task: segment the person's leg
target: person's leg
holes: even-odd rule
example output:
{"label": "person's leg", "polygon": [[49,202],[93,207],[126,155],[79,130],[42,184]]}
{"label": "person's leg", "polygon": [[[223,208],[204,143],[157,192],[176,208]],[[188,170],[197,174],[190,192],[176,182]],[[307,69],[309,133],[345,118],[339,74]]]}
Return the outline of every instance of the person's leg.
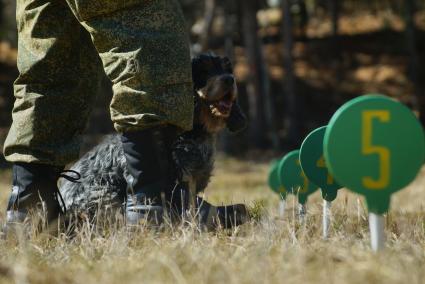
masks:
{"label": "person's leg", "polygon": [[164,190],[165,183],[170,179],[170,145],[178,132],[191,129],[193,117],[193,105],[191,67],[188,37],[182,13],[177,0],[158,0],[152,1],[140,0],[126,1],[104,0],[67,0],[80,22],[90,33],[101,58],[106,72],[113,84],[114,95],[111,104],[111,116],[117,131],[121,133],[124,152],[127,160],[127,166],[132,178],[129,182],[127,209],[127,222],[136,223],[145,216],[146,211],[153,210],[160,214],[161,208],[160,192]]}
{"label": "person's leg", "polygon": [[22,221],[28,212],[42,204],[47,211],[47,220],[54,220],[58,215],[60,208],[56,195],[58,178],[65,165],[79,156],[80,135],[86,123],[91,105],[98,88],[99,69],[103,72],[99,58],[91,42],[90,36],[79,24],[67,5],[59,1],[39,0],[41,1],[17,0],[17,19],[19,39],[18,54],[18,68],[20,73],[14,85],[16,99],[12,115],[13,121],[5,143],[4,154],[7,160],[13,163],[13,184],[11,197],[7,209],[8,222]]}
{"label": "person's leg", "polygon": [[[160,126],[173,125],[184,130],[192,129],[193,104],[191,64],[188,37],[182,13],[177,0],[158,0],[154,1],[140,0],[126,1],[104,0],[67,0],[84,27],[90,32],[95,46],[102,60],[107,75],[113,83],[114,95],[111,104],[111,116],[117,131],[121,133],[137,131]],[[111,3],[115,3],[109,11],[104,9],[91,11],[99,6],[107,6]],[[96,5],[99,1],[103,5]]]}

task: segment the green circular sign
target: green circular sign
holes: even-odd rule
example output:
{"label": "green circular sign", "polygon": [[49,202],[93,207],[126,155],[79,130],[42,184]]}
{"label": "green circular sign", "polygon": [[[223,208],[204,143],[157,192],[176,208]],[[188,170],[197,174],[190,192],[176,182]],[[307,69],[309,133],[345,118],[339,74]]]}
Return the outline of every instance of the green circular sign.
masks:
{"label": "green circular sign", "polygon": [[278,168],[278,172],[279,178],[281,185],[285,188],[287,192],[294,194],[298,194],[299,203],[304,204],[306,201],[308,196],[317,190],[317,186],[316,186],[308,180],[301,168],[299,157],[300,150],[296,150],[287,154],[279,163]]}
{"label": "green circular sign", "polygon": [[278,171],[279,161],[274,161],[271,167],[268,178],[268,184],[270,188],[281,196],[281,198],[285,199],[287,193],[285,189],[281,184],[279,178]]}
{"label": "green circular sign", "polygon": [[410,183],[416,176],[424,161],[425,153],[425,141],[423,129],[414,114],[406,107],[397,101],[381,95],[367,95],[352,100],[342,106],[333,116],[326,130],[324,141],[324,154],[330,171],[339,183],[353,191],[365,195],[369,207],[369,211],[380,214],[387,211],[391,194],[401,189]]}
{"label": "green circular sign", "polygon": [[315,130],[308,135],[303,142],[300,151],[300,160],[302,169],[309,180],[321,188],[323,198],[328,201],[333,201],[337,195],[337,190],[342,187],[337,183],[329,172],[324,158],[323,149],[323,141],[326,129],[326,125]]}

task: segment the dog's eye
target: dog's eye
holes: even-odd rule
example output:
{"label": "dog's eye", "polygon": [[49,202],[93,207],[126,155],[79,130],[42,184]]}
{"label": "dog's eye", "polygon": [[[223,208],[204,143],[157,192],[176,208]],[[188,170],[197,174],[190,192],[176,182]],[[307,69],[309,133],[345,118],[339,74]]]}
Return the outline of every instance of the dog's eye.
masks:
{"label": "dog's eye", "polygon": [[231,62],[229,58],[227,57],[223,57],[222,60],[222,64],[223,70],[224,70],[229,73],[233,73],[233,67]]}

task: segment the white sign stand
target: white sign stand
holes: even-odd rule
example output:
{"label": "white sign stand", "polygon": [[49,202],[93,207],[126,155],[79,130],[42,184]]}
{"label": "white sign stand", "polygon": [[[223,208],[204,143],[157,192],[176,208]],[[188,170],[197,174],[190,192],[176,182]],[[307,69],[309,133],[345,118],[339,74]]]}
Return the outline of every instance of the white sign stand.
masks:
{"label": "white sign stand", "polygon": [[323,205],[323,222],[322,220],[323,226],[323,238],[326,239],[328,238],[330,224],[331,214],[331,208],[332,202],[324,200]]}
{"label": "white sign stand", "polygon": [[282,219],[284,216],[286,205],[286,200],[282,198],[279,203],[279,215]]}
{"label": "white sign stand", "polygon": [[385,235],[384,231],[385,225],[385,221],[384,216],[373,213],[369,213],[369,223],[371,242],[372,251],[377,252],[384,248],[385,240]]}
{"label": "white sign stand", "polygon": [[359,197],[357,197],[357,215],[358,223],[362,222],[361,221],[361,202]]}
{"label": "white sign stand", "polygon": [[304,204],[298,204],[298,209],[299,219],[300,223],[304,223],[305,222],[306,210],[306,205]]}

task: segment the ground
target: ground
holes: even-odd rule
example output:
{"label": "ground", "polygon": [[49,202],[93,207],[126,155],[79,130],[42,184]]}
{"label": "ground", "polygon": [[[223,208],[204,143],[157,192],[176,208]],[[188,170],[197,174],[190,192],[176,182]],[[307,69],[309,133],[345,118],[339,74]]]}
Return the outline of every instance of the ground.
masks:
{"label": "ground", "polygon": [[[269,163],[220,157],[217,162],[217,170],[206,193],[207,199],[214,203],[245,202],[251,206],[262,203],[264,207],[261,218],[230,232],[207,233],[198,231],[193,225],[182,228],[170,228],[165,232],[159,233],[145,230],[138,233],[130,233],[116,226],[107,231],[97,232],[87,227],[80,230],[74,239],[67,239],[63,236],[54,237],[40,236],[16,243],[0,240],[0,283],[224,283],[423,283],[425,275],[425,167],[411,186],[393,196],[391,212],[386,218],[387,228],[387,249],[378,255],[370,251],[367,215],[363,203],[358,201],[357,196],[342,190],[333,205],[333,218],[330,240],[321,239],[321,199],[319,193],[315,193],[308,201],[308,217],[304,226],[298,222],[293,209],[295,204],[294,198],[289,198],[285,218],[277,217],[278,197],[267,188],[266,182]],[[9,190],[10,172],[0,172],[0,207],[4,208]],[[4,222],[3,208],[0,214],[0,222]]]}

